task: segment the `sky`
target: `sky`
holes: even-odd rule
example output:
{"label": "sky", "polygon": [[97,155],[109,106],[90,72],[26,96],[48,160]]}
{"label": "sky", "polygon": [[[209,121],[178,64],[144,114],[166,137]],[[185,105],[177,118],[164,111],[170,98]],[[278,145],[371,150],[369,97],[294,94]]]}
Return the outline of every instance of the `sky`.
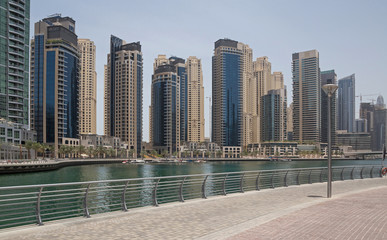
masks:
{"label": "sky", "polygon": [[[143,141],[149,141],[149,107],[151,100],[151,77],[153,73],[153,62],[159,53],[184,58],[195,56],[202,60],[204,86],[205,90],[205,117],[206,124],[205,135],[209,137],[209,102],[206,97],[210,97],[212,92],[212,68],[211,61],[215,41],[221,38],[229,38],[249,45],[253,50],[253,60],[261,56],[268,56],[272,66],[272,71],[282,71],[288,91],[288,105],[292,100],[292,88],[291,61],[292,53],[314,49],[319,50],[321,71],[335,69],[338,79],[356,73],[356,95],[363,95],[363,100],[370,102],[380,94],[386,98],[387,80],[387,1],[381,0],[366,1],[354,0],[330,1],[305,0],[237,1],[224,0],[220,1],[198,0],[193,1],[175,0],[154,1],[114,0],[31,0],[31,39],[34,31],[34,23],[52,14],[61,13],[62,17],[69,16],[76,21],[76,33],[79,38],[88,38],[95,42],[97,51],[96,60],[97,82],[97,134],[103,134],[103,120],[104,68],[109,50],[110,35],[112,34],[128,42],[141,42],[144,61],[143,78]],[[357,110],[360,101],[357,96],[356,100]],[[376,96],[364,96],[374,94]]]}

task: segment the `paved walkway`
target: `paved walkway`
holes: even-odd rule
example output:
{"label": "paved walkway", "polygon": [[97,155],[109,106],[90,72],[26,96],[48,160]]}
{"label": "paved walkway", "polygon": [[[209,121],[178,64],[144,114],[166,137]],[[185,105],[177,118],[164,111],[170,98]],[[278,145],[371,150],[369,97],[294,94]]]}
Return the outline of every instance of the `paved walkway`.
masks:
{"label": "paved walkway", "polygon": [[125,213],[121,212],[93,215],[91,219],[76,218],[47,223],[43,226],[27,226],[4,230],[0,231],[0,239],[148,239],[387,239],[387,213],[385,209],[387,205],[387,178],[378,179],[351,180],[333,183],[333,199],[326,199],[326,184],[319,183],[308,185],[294,186],[272,190],[255,191],[238,194],[188,201],[181,203],[164,204],[159,207],[148,207],[130,210]]}

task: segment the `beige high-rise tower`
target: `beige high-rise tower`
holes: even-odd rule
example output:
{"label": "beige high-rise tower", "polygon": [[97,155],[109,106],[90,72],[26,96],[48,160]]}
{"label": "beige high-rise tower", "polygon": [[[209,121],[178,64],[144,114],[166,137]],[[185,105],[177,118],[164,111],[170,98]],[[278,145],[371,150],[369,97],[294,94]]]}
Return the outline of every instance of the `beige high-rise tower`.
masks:
{"label": "beige high-rise tower", "polygon": [[105,120],[104,125],[105,135],[118,137],[127,143],[130,150],[134,150],[135,154],[139,155],[141,151],[142,137],[142,98],[143,76],[143,61],[140,42],[127,43],[118,37],[111,36],[110,48],[111,50],[108,55],[107,64],[105,67],[105,99],[104,106]]}
{"label": "beige high-rise tower", "polygon": [[187,83],[187,93],[188,108],[187,112],[188,116],[187,127],[187,142],[203,142],[205,137],[204,130],[205,126],[204,113],[204,95],[203,78],[201,60],[191,55],[186,61]]}
{"label": "beige high-rise tower", "polygon": [[78,39],[78,47],[80,68],[79,75],[79,133],[82,134],[88,134],[86,133],[96,134],[96,85],[97,75],[95,70],[96,54],[96,48],[93,41],[86,39]]}
{"label": "beige high-rise tower", "polygon": [[266,95],[271,88],[272,83],[271,68],[271,64],[268,60],[268,57],[264,56],[265,57],[260,57],[256,59],[253,63],[253,81],[251,85],[251,91],[254,93],[251,98],[252,112],[253,119],[252,120],[253,124],[252,125],[252,142],[257,143],[261,142],[260,135],[261,137],[261,118],[260,114],[261,110],[261,102],[262,96]]}

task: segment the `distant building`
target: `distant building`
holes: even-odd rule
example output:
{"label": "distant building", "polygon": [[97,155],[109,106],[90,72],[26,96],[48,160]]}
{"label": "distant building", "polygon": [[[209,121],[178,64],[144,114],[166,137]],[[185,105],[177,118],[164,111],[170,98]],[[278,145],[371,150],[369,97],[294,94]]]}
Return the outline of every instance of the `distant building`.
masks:
{"label": "distant building", "polygon": [[27,129],[29,126],[29,88],[30,84],[29,79],[29,40],[30,36],[29,32],[30,26],[30,0],[21,1],[13,0],[1,0],[0,7],[0,117],[13,122],[24,125]]}
{"label": "distant building", "polygon": [[355,122],[355,132],[359,133],[363,133],[368,132],[367,127],[367,120],[365,119],[356,119]]}
{"label": "distant building", "polygon": [[151,127],[153,148],[160,153],[165,151],[171,154],[179,150],[180,142],[180,77],[176,71],[176,66],[168,64],[156,65],[160,62],[160,59],[155,59],[155,69],[152,78],[151,109],[152,111],[150,115],[152,120]]}
{"label": "distant building", "polygon": [[78,39],[78,45],[80,61],[79,90],[79,130],[80,134],[85,134],[87,133],[96,134],[96,107],[97,75],[95,70],[96,58],[96,48],[93,41],[86,39]]}
{"label": "distant building", "polygon": [[248,145],[247,151],[250,152],[254,152],[258,154],[256,155],[267,156],[291,156],[296,155],[297,149],[297,143],[295,142],[267,142],[265,143],[260,143],[252,144]]}
{"label": "distant building", "polygon": [[277,90],[269,90],[267,95],[263,95],[261,102],[261,142],[274,141],[283,141],[287,139],[286,117],[287,105],[286,89],[279,89]]}
{"label": "distant building", "polygon": [[365,119],[367,124],[366,126],[367,132],[373,132],[374,130],[374,118],[375,106],[373,105],[374,104],[362,102],[364,103],[360,103],[360,117],[361,119]]}
{"label": "distant building", "polygon": [[36,132],[31,130],[28,130],[24,124],[20,124],[5,120],[6,119],[0,118],[0,143],[7,143],[11,144],[18,145],[22,144],[23,145],[28,141],[36,141]]}
{"label": "distant building", "polygon": [[229,39],[219,39],[215,44],[214,55],[212,58],[212,95],[213,99],[212,104],[212,138],[214,142],[221,146],[242,146],[243,142],[243,135],[244,131],[243,126],[243,89],[244,57],[244,50],[245,44]]}
{"label": "distant building", "polygon": [[123,141],[121,141],[119,137],[115,137],[102,135],[96,134],[81,134],[80,137],[80,145],[84,146],[87,148],[91,147],[94,148],[100,147],[109,148],[119,149],[122,148],[126,149],[128,148]]}
{"label": "distant building", "polygon": [[319,58],[319,54],[317,50],[313,50],[304,52],[294,53],[292,56],[293,92],[293,139],[302,142],[307,141],[320,142],[321,134],[320,135],[321,127],[321,88],[320,77]]}
{"label": "distant building", "polygon": [[[323,91],[321,91],[321,142],[324,143],[328,143],[328,95]],[[337,122],[336,113],[336,107],[337,103],[336,98],[336,93],[330,98],[331,104],[330,103],[331,109],[331,140],[332,146],[336,145],[336,125],[337,127],[336,120]],[[328,71],[322,71],[321,74],[321,87],[322,87],[327,84],[337,84],[337,76],[334,70],[330,70]]]}
{"label": "distant building", "polygon": [[387,110],[385,107],[384,101],[382,96],[379,96],[377,100],[377,104],[375,104],[374,123],[374,130],[371,134],[371,147],[373,151],[381,151],[386,143],[387,133],[386,135],[387,127],[386,129],[387,123]]}
{"label": "distant building", "polygon": [[340,146],[351,146],[351,149],[356,151],[361,150],[371,150],[371,137],[370,133],[351,133],[340,131],[338,131],[337,138],[337,144]]}
{"label": "distant building", "polygon": [[337,117],[338,123],[337,130],[346,130],[349,132],[354,132],[355,116],[355,74],[351,75],[343,78],[338,81],[338,109],[337,111],[338,115]]}
{"label": "distant building", "polygon": [[185,141],[192,142],[204,142],[205,138],[204,129],[205,131],[204,106],[204,96],[203,77],[201,60],[195,57],[190,56],[186,61],[187,83],[187,140]]}
{"label": "distant building", "polygon": [[287,140],[292,141],[293,139],[293,103],[291,103],[287,109]]}
{"label": "distant building", "polygon": [[53,144],[57,153],[59,144],[61,146],[63,138],[79,138],[79,58],[77,45],[78,39],[75,33],[75,21],[69,17],[61,17],[61,15],[54,15],[41,20],[35,24],[35,32],[34,37],[31,41],[31,128],[37,132],[37,142]]}
{"label": "distant building", "polygon": [[143,60],[140,42],[127,43],[121,39],[112,35],[110,39],[110,51],[105,69],[105,110],[104,108],[105,118],[104,127],[106,136],[117,137],[128,144],[130,149],[135,151],[135,155],[139,155],[141,151],[142,135],[142,112],[143,90]]}

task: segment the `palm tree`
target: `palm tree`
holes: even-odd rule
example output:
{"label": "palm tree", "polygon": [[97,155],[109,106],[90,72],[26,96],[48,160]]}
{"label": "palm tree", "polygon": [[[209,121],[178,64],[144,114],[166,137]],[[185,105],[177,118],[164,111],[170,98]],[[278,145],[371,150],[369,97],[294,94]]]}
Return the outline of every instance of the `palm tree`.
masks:
{"label": "palm tree", "polygon": [[111,148],[109,148],[108,150],[107,148],[107,153],[109,156],[110,157],[114,157],[115,153],[115,149]]}
{"label": "palm tree", "polygon": [[31,141],[26,141],[25,145],[23,146],[27,149],[28,153],[28,159],[31,159],[31,153],[30,149],[31,150],[33,146],[33,142]]}
{"label": "palm tree", "polygon": [[55,158],[55,146],[53,145],[49,145],[48,149],[51,154],[51,157],[54,158]]}
{"label": "palm tree", "polygon": [[133,150],[135,149],[131,149],[129,152],[129,159],[133,158],[133,155],[135,151]]}
{"label": "palm tree", "polygon": [[85,146],[81,145],[80,144],[77,148],[77,151],[79,155],[79,157],[82,157],[82,154],[85,154],[86,150]]}
{"label": "palm tree", "polygon": [[98,146],[96,150],[97,155],[98,153],[98,158],[101,158],[101,153],[103,155],[105,153],[105,149],[101,146]]}
{"label": "palm tree", "polygon": [[143,150],[142,149],[141,154],[142,160],[144,157],[147,153],[147,151]]}
{"label": "palm tree", "polygon": [[37,159],[37,154],[40,148],[41,148],[41,144],[37,142],[34,142],[32,145],[32,149],[34,149],[35,153],[35,159]]}
{"label": "palm tree", "polygon": [[58,151],[60,156],[60,157],[64,158],[65,153],[66,155],[67,149],[66,150],[67,146],[63,145],[61,145]]}
{"label": "palm tree", "polygon": [[216,152],[216,154],[219,158],[220,157],[222,156],[223,152],[219,150]]}
{"label": "palm tree", "polygon": [[86,151],[86,152],[89,157],[90,159],[93,154],[94,156],[94,151],[95,153],[93,146],[92,148],[91,146],[87,148]]}

